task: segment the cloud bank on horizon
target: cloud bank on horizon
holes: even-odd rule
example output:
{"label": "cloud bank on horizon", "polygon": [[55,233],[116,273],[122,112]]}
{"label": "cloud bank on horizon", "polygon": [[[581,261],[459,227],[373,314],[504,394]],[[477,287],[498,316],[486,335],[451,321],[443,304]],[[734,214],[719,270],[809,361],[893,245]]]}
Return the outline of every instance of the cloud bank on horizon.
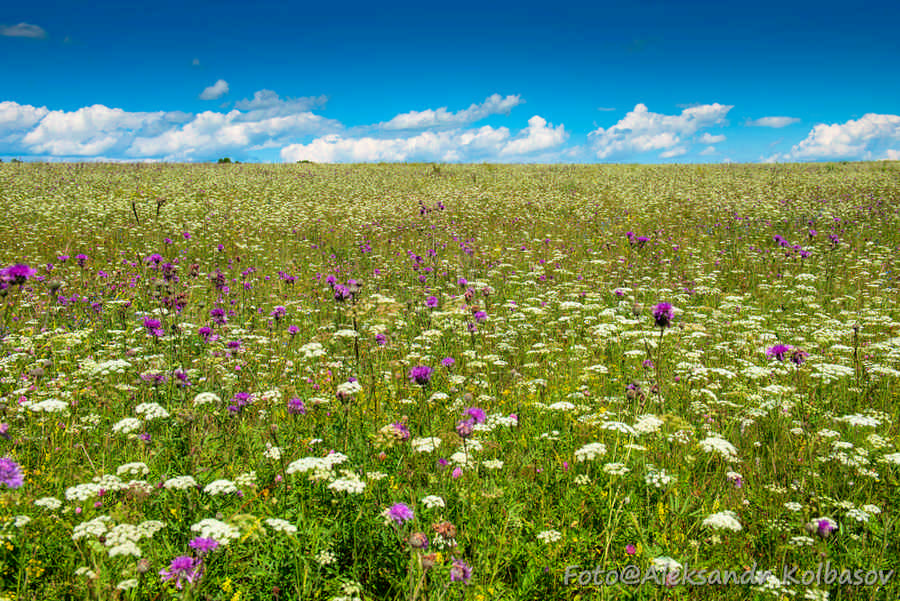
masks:
{"label": "cloud bank on horizon", "polygon": [[[746,120],[743,126],[732,126],[727,118],[736,106],[717,103],[694,105],[672,114],[654,112],[641,102],[609,126],[588,131],[582,144],[570,144],[572,134],[563,123],[551,123],[545,115],[522,113],[526,101],[519,95],[493,95],[456,112],[444,107],[408,111],[371,125],[348,127],[321,114],[329,98],[322,96],[282,99],[276,92],[262,88],[251,98],[235,101],[229,110],[132,112],[96,104],[68,112],[9,101],[0,101],[0,155],[47,160],[204,161],[231,154],[253,161],[255,152],[269,149],[277,153],[276,161],[295,162],[304,160],[325,163],[354,162],[607,162],[667,162],[672,159],[699,161],[726,160],[722,145],[730,139],[724,132],[743,127],[782,129],[800,122],[799,117],[767,116]],[[900,156],[900,115],[870,113],[841,123],[816,124],[786,152],[760,156],[760,162],[834,160],[897,160]],[[199,99],[217,100],[229,93],[229,84],[221,78],[200,92]],[[509,125],[477,125],[489,117],[502,117]]]}

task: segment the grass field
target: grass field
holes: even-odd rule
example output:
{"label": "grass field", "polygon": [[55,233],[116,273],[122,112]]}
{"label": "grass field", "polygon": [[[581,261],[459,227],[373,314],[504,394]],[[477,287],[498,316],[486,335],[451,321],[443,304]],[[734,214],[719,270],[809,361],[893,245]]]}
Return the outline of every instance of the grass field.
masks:
{"label": "grass field", "polygon": [[895,599],[900,591],[900,480],[900,295],[900,163],[622,166],[0,164],[0,421],[0,599],[407,599]]}

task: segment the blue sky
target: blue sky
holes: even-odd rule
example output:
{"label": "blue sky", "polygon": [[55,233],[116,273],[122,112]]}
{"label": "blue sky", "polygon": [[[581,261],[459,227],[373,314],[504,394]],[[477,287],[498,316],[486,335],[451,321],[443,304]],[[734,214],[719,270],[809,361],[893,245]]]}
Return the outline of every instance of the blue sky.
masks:
{"label": "blue sky", "polygon": [[0,18],[0,157],[49,160],[140,160],[203,161],[225,156],[247,161],[359,162],[364,161],[657,163],[678,162],[736,162],[900,159],[900,42],[896,33],[900,4],[887,1],[848,3],[772,1],[749,3],[643,0],[632,2],[388,2],[384,3],[263,1],[259,2],[35,2],[4,4]]}

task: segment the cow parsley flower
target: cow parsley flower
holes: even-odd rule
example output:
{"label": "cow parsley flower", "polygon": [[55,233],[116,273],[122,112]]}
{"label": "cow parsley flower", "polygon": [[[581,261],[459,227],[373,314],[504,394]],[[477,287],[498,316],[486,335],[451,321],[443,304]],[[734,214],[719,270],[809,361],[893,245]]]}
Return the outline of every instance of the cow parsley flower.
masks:
{"label": "cow parsley flower", "polygon": [[739,531],[743,528],[737,518],[737,514],[729,510],[713,514],[704,519],[702,523],[704,525],[717,530],[724,530]]}

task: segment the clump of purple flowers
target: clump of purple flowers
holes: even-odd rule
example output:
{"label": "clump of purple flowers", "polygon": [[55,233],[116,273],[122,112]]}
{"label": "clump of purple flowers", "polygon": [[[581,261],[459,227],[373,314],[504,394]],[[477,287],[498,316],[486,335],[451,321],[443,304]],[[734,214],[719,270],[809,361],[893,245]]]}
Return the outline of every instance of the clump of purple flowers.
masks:
{"label": "clump of purple flowers", "polygon": [[6,284],[0,287],[4,288],[8,285],[22,285],[30,278],[36,274],[36,270],[25,264],[16,264],[0,270],[0,284]]}
{"label": "clump of purple flowers", "polygon": [[168,581],[175,580],[176,587],[181,590],[185,581],[190,585],[202,577],[202,560],[194,558],[190,556],[180,556],[173,559],[168,570],[163,570],[159,572],[163,581]]}
{"label": "clump of purple flowers", "polygon": [[409,375],[410,380],[423,387],[429,384],[431,377],[433,373],[433,369],[428,366],[421,365],[414,367],[410,370]]}
{"label": "clump of purple flowers", "polygon": [[193,539],[189,542],[189,546],[193,549],[197,551],[202,555],[218,548],[219,544],[214,538],[206,538],[198,537]]}
{"label": "clump of purple flowers", "polygon": [[143,321],[143,327],[146,329],[148,334],[154,337],[158,338],[164,336],[164,331],[160,320],[151,318],[145,318]]}
{"label": "clump of purple flowers", "polygon": [[671,304],[666,302],[661,302],[654,307],[652,313],[657,326],[661,328],[665,328],[671,325],[672,320],[674,317],[674,310]]}
{"label": "clump of purple flowers", "polygon": [[455,559],[450,570],[450,578],[451,582],[461,582],[465,584],[468,584],[472,574],[472,569],[462,559]]}
{"label": "clump of purple flowers", "polygon": [[382,515],[389,524],[392,521],[398,525],[398,526],[414,518],[414,512],[410,507],[403,503],[396,503],[384,511]]}
{"label": "clump of purple flowers", "polygon": [[20,465],[12,459],[7,457],[4,457],[0,459],[0,484],[4,485],[11,489],[16,489],[22,486],[24,482],[24,476]]}
{"label": "clump of purple flowers", "polygon": [[238,392],[231,400],[232,404],[227,407],[228,411],[233,414],[237,414],[246,406],[252,403],[252,397],[250,393],[242,392]]}
{"label": "clump of purple flowers", "polygon": [[770,359],[773,358],[781,362],[785,361],[785,356],[793,350],[792,346],[784,344],[777,344],[767,349],[766,354]]}
{"label": "clump of purple flowers", "polygon": [[306,415],[306,410],[305,406],[303,402],[300,398],[295,397],[288,400],[288,413],[292,415]]}

